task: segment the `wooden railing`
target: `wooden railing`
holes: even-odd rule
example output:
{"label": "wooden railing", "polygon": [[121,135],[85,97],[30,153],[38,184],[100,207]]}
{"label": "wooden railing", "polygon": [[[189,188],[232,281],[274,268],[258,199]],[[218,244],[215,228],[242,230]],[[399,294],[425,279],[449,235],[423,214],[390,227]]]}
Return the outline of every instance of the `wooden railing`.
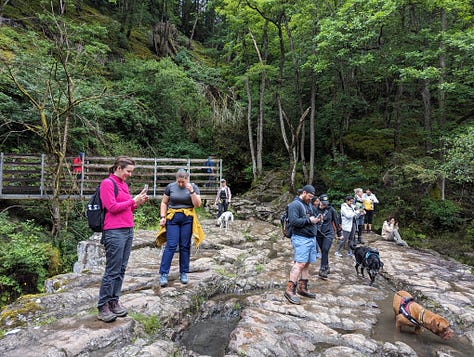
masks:
{"label": "wooden railing", "polygon": [[[209,168],[206,164],[207,159],[148,158],[133,158],[136,164],[133,174],[127,181],[132,195],[138,193],[146,183],[149,187],[148,195],[153,199],[161,198],[167,184],[176,180],[175,175],[178,169],[183,168],[189,172],[191,182],[197,184],[201,192],[201,196],[205,198],[214,198],[222,175],[222,159],[214,159],[213,173],[208,173]],[[54,163],[45,155],[17,155],[0,153],[0,199],[48,199],[52,192],[52,182]],[[62,198],[88,198],[103,179],[108,176],[108,169],[114,163],[115,157],[92,157],[84,156],[82,163],[82,173],[78,177],[72,171],[72,165],[73,157],[68,157],[62,168],[60,189]]]}

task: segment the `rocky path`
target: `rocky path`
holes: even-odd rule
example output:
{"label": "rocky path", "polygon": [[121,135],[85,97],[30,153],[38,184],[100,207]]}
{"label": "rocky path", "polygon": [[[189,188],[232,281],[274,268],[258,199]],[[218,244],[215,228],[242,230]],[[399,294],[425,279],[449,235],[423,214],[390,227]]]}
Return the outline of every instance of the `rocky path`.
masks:
{"label": "rocky path", "polygon": [[[181,285],[175,264],[171,272],[169,288],[160,288],[158,284],[159,250],[153,247],[155,232],[137,231],[121,300],[130,310],[130,315],[108,324],[97,321],[95,307],[101,275],[103,257],[100,245],[96,239],[87,240],[80,248],[82,259],[76,266],[77,273],[62,275],[48,281],[46,294],[24,297],[1,311],[0,322],[5,335],[0,340],[0,356],[198,356],[206,354],[197,350],[197,342],[185,345],[181,343],[183,335],[197,320],[203,321],[214,316],[239,316],[229,334],[223,330],[221,334],[229,338],[227,348],[221,347],[227,356],[472,356],[474,341],[474,276],[468,267],[433,253],[399,247],[389,242],[380,241],[376,235],[364,236],[370,246],[378,249],[384,264],[383,276],[378,276],[374,287],[369,286],[369,280],[356,276],[352,257],[334,257],[334,247],[330,257],[331,273],[328,281],[317,278],[318,262],[312,269],[311,290],[317,294],[316,299],[302,298],[302,305],[290,305],[283,295],[292,259],[292,251],[289,239],[281,240],[279,227],[260,221],[235,221],[227,232],[214,226],[214,220],[204,220],[203,225],[208,236],[192,259],[189,285]],[[395,331],[391,302],[394,289],[409,290],[423,306],[449,319],[456,336],[447,342],[425,329],[421,335]],[[208,335],[209,346],[216,339]]]}

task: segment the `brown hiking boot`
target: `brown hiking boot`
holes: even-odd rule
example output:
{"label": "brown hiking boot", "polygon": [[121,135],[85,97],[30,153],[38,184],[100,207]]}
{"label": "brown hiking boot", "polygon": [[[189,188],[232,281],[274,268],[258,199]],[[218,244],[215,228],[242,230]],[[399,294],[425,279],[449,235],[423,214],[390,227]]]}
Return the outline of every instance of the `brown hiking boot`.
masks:
{"label": "brown hiking boot", "polygon": [[315,298],[316,296],[315,294],[309,291],[307,287],[308,281],[308,279],[300,279],[298,283],[297,292],[299,295],[304,296],[310,298]]}
{"label": "brown hiking boot", "polygon": [[112,322],[116,320],[117,316],[117,315],[112,312],[109,307],[109,304],[107,303],[98,308],[99,311],[97,317],[100,320],[106,322]]}
{"label": "brown hiking boot", "polygon": [[295,304],[300,304],[300,299],[296,294],[296,283],[291,281],[288,281],[287,287],[285,292],[284,295],[288,300],[290,303]]}
{"label": "brown hiking boot", "polygon": [[123,317],[127,315],[128,311],[125,307],[121,306],[118,300],[116,301],[110,301],[109,304],[110,310],[118,317]]}

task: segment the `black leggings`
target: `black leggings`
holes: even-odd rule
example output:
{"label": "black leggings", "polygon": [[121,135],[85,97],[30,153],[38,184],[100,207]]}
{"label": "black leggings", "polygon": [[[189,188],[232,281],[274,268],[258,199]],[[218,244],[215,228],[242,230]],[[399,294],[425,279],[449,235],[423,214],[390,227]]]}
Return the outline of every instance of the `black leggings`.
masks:
{"label": "black leggings", "polygon": [[366,212],[366,213],[364,217],[364,224],[372,224],[372,223],[374,212],[373,210],[369,210],[367,211]]}
{"label": "black leggings", "polygon": [[329,265],[328,259],[329,251],[332,245],[333,239],[333,237],[326,237],[318,232],[317,237],[317,242],[321,252],[321,260],[320,267],[323,268],[327,268]]}

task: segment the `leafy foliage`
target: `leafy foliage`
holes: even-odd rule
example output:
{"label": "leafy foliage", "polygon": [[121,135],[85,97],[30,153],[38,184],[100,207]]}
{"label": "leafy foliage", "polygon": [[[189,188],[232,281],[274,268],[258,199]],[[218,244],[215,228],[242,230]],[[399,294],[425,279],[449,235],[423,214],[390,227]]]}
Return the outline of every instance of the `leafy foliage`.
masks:
{"label": "leafy foliage", "polygon": [[458,228],[462,224],[462,220],[460,216],[461,211],[458,205],[453,202],[449,200],[434,200],[430,198],[424,198],[422,201],[422,212],[429,225],[436,229],[448,229],[453,230]]}
{"label": "leafy foliage", "polygon": [[43,290],[44,282],[46,278],[60,272],[62,261],[58,249],[52,246],[50,240],[42,228],[31,221],[13,223],[5,213],[0,214],[0,305],[8,304],[22,294],[29,293],[35,293]]}
{"label": "leafy foliage", "polygon": [[460,183],[472,183],[474,179],[474,126],[471,125],[466,127],[464,131],[457,132],[446,139],[445,150],[446,150],[445,161],[442,165],[442,168],[450,180]]}

